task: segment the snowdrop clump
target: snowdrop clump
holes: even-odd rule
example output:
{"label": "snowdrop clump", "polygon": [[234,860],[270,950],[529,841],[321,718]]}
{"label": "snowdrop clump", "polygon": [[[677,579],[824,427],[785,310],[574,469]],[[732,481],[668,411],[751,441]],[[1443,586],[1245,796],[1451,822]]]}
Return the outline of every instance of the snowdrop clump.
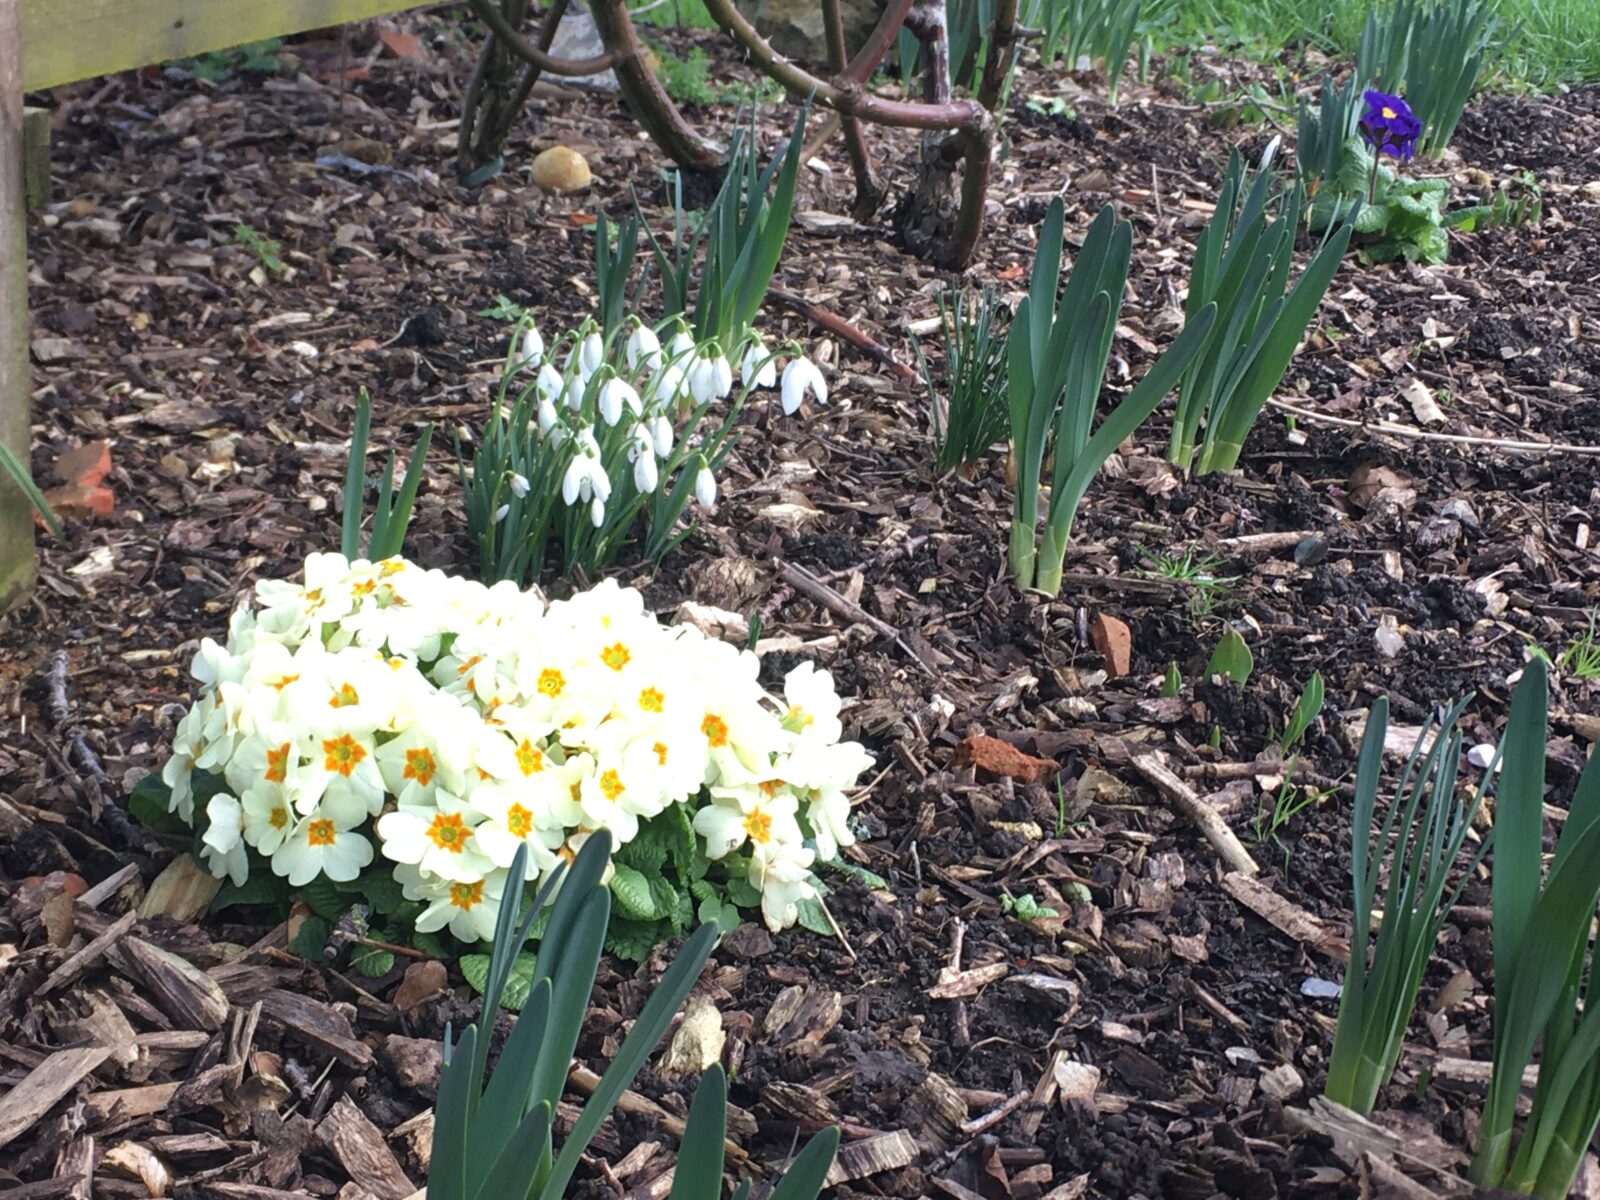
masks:
{"label": "snowdrop clump", "polygon": [[202,692],[177,729],[172,757],[163,770],[173,812],[192,828],[203,814],[202,857],[214,874],[242,886],[254,863],[300,887],[319,877],[347,883],[375,864],[391,870],[408,900],[422,902],[418,932],[444,929],[466,942],[490,938],[515,851],[526,844],[528,882],[537,881],[601,828],[623,846],[672,805],[684,805],[707,858],[759,891],[763,917],[773,930],[794,924],[800,902],[817,896],[812,867],[852,842],[846,793],[872,760],[858,743],[841,742],[840,703],[829,674],[806,663],[787,674],[781,699],[762,690],[756,656],[684,626],[662,626],[637,593],[609,581],[553,604],[506,581],[489,587],[395,558],[375,563],[330,553],[309,556],[302,581],[258,582],[256,606],[235,612],[225,646],[206,638],[192,666]]}
{"label": "snowdrop clump", "polygon": [[465,478],[469,527],[478,546],[484,578],[521,581],[538,576],[548,548],[559,546],[564,569],[590,572],[615,560],[645,514],[642,548],[645,558],[660,558],[678,537],[678,522],[691,500],[709,508],[718,495],[717,476],[736,432],[735,420],[755,389],[778,389],[783,413],[794,415],[808,397],[825,405],[829,392],[822,372],[793,345],[774,350],[751,328],[732,345],[695,338],[677,317],[652,327],[634,315],[606,334],[592,321],[547,340],[528,322],[514,334],[495,407]]}

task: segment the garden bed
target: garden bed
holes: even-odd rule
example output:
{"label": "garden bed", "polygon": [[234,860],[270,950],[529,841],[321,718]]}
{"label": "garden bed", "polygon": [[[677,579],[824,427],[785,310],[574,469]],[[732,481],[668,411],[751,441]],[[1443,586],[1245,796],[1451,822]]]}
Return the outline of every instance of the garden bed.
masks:
{"label": "garden bed", "polygon": [[[1543,224],[1454,237],[1446,266],[1343,266],[1278,395],[1315,415],[1418,426],[1413,379],[1441,409],[1423,441],[1264,413],[1236,476],[1181,480],[1166,466],[1160,416],[1090,489],[1057,601],[1017,592],[1003,569],[1008,498],[998,455],[971,476],[933,477],[924,390],[769,302],[767,328],[815,342],[832,379],[831,402],[792,419],[758,396],[712,513],[658,571],[621,570],[664,618],[685,600],[762,618],[766,682],[815,657],[853,701],[844,722],[878,757],[856,808],[867,834],[848,855],[888,890],[836,877],[831,906],[847,940],[744,926],[720,947],[702,984],[729,1032],[737,1139],[758,1163],[780,1161],[799,1132],[844,1124],[843,1196],[1239,1196],[1357,1194],[1348,1159],[1283,1115],[1318,1092],[1331,1028],[1348,920],[1348,782],[1363,709],[1386,693],[1398,724],[1420,725],[1435,702],[1474,690],[1470,741],[1492,741],[1529,642],[1557,656],[1585,632],[1600,595],[1600,433],[1600,88],[1469,109],[1446,166],[1463,191],[1531,169],[1544,193]],[[147,1153],[195,1195],[388,1195],[420,1181],[429,1043],[473,1014],[466,990],[436,991],[431,967],[372,980],[289,956],[284,932],[215,918],[139,922],[137,937],[209,973],[224,995],[116,934],[172,851],[126,819],[124,797],[159,762],[190,691],[188,660],[258,578],[295,574],[306,552],[336,546],[344,451],[358,389],[373,393],[381,443],[480,422],[506,351],[507,324],[479,313],[503,295],[559,329],[591,306],[590,215],[661,197],[656,155],[609,96],[537,92],[512,164],[559,140],[589,154],[598,184],[577,201],[547,199],[515,179],[467,194],[449,177],[459,53],[374,62],[340,104],[336,53],[306,44],[303,75],[207,86],[149,71],[76,88],[55,131],[56,204],[32,225],[37,476],[75,445],[109,439],[116,512],[44,545],[39,597],[0,627],[6,722],[0,729],[0,1086],[73,1052],[84,1104],[1,1105],[0,1178],[29,1196],[65,1195],[85,1137],[135,1146],[101,1174],[96,1195],[131,1195]],[[1175,325],[1174,297],[1229,146],[1260,151],[1267,131],[1219,128],[1177,88],[1129,85],[1115,111],[1062,76],[1023,72],[973,281],[1020,289],[1046,201],[1065,187],[1070,242],[1108,198],[1135,224],[1132,292],[1113,357],[1136,378]],[[1380,1115],[1427,1161],[1458,1170],[1480,1080],[1449,1066],[1408,1096],[1435,1057],[1487,1060],[1485,886],[1471,883],[1424,982],[1418,1036]],[[827,175],[807,172],[778,286],[834,313],[911,362],[904,323],[933,314],[940,273],[845,221],[850,181],[836,142]],[[675,1148],[662,1118],[685,1111],[686,1083],[647,1074],[597,1150],[585,1195],[647,1195]],[[1257,837],[1266,752],[1313,669],[1328,693],[1303,763],[1321,798],[1270,837]],[[445,436],[419,504],[410,556],[461,573],[474,569]],[[1553,802],[1563,804],[1600,722],[1600,682],[1565,675],[1553,699]],[[1228,820],[1260,867],[1254,882],[1227,864],[1138,765],[1149,750]],[[581,1054],[598,1071],[660,962],[605,968]],[[1246,626],[1257,667],[1243,691],[1197,681],[1225,622]],[[1060,764],[1060,787],[989,774],[977,733]],[[101,1008],[141,1035],[136,1054],[61,1051],[94,1038]],[[281,243],[286,275],[268,271],[233,235],[240,224]],[[1106,617],[1127,626],[1132,668],[1119,677],[1103,652]],[[1174,578],[1170,562],[1190,550],[1222,584]],[[1002,902],[1028,893],[1057,915],[1023,923]],[[824,601],[785,582],[784,563],[824,579]],[[1256,67],[1198,56],[1193,71],[1246,76]],[[1512,454],[1499,443],[1529,439],[1578,448]],[[1041,92],[1066,96],[1071,114],[1027,108]],[[1171,662],[1186,681],[1179,697],[1159,694]],[[67,874],[101,887],[74,905]]]}

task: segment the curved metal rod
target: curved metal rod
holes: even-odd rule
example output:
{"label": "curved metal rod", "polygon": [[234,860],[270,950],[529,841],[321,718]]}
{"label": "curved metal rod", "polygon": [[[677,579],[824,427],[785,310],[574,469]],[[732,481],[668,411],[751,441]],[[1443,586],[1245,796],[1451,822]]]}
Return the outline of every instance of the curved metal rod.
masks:
{"label": "curved metal rod", "polygon": [[572,78],[594,75],[616,67],[623,55],[614,49],[586,59],[572,60],[549,55],[517,31],[494,6],[493,0],[469,0],[470,6],[482,21],[515,53],[529,63],[539,67],[541,71],[558,76]]}
{"label": "curved metal rod", "polygon": [[615,69],[620,92],[624,101],[657,146],[684,170],[697,173],[720,172],[726,161],[726,149],[702,135],[687,122],[650,67],[640,48],[640,42],[624,0],[591,0],[591,13],[604,45],[618,48],[619,56]]}
{"label": "curved metal rod", "polygon": [[988,112],[974,100],[954,100],[944,104],[891,101],[860,91],[858,85],[849,79],[834,83],[819,78],[777,52],[729,0],[705,0],[708,12],[724,30],[731,34],[749,54],[755,66],[792,93],[803,97],[808,95],[847,118],[858,117],[881,125],[929,130],[953,130],[964,127],[986,127],[993,123]]}

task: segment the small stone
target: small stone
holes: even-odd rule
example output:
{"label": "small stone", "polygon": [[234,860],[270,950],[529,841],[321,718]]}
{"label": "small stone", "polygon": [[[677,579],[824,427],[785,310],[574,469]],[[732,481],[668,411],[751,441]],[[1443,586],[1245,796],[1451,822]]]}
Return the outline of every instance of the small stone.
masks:
{"label": "small stone", "polygon": [[1101,613],[1095,616],[1090,628],[1090,636],[1094,649],[1104,657],[1108,676],[1113,679],[1129,675],[1131,668],[1132,636],[1129,626],[1118,618]]}
{"label": "small stone", "polygon": [[583,155],[570,147],[558,145],[545,150],[536,156],[531,165],[531,175],[533,183],[544,190],[559,194],[567,194],[581,190],[589,186],[593,177],[589,165]]}
{"label": "small stone", "polygon": [[997,776],[1006,776],[1025,784],[1037,783],[1059,772],[1059,764],[1052,760],[1030,755],[1000,739],[977,733],[956,744],[953,761],[957,767],[971,766],[980,771]]}
{"label": "small stone", "polygon": [[1292,1064],[1284,1063],[1263,1073],[1260,1079],[1261,1090],[1266,1094],[1280,1101],[1286,1101],[1298,1095],[1304,1088],[1304,1080],[1300,1073]]}
{"label": "small stone", "polygon": [[1480,770],[1486,770],[1493,761],[1496,753],[1496,747],[1489,743],[1481,743],[1473,746],[1467,753],[1467,758],[1470,764]]}

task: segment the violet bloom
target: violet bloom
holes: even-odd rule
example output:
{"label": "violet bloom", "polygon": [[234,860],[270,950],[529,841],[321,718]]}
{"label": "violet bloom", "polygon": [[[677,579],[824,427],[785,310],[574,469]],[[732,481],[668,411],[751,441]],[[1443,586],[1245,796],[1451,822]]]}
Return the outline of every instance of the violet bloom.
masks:
{"label": "violet bloom", "polygon": [[1364,135],[1378,153],[1387,153],[1404,161],[1410,161],[1415,151],[1417,141],[1422,131],[1421,124],[1404,100],[1398,96],[1368,89],[1364,94],[1366,107],[1360,123]]}

